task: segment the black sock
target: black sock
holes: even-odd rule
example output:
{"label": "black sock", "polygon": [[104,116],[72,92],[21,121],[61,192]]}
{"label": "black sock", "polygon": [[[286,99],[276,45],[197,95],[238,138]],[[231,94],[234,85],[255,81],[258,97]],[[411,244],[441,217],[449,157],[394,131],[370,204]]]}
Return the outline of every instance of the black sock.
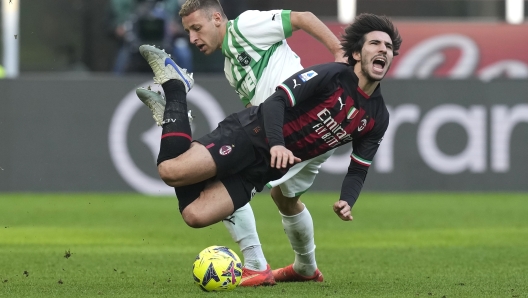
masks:
{"label": "black sock", "polygon": [[166,101],[160,149],[157,162],[158,166],[162,162],[176,157],[188,150],[192,139],[190,126],[187,113],[187,105],[185,88],[182,81],[176,80],[170,80],[162,84],[165,93]]}

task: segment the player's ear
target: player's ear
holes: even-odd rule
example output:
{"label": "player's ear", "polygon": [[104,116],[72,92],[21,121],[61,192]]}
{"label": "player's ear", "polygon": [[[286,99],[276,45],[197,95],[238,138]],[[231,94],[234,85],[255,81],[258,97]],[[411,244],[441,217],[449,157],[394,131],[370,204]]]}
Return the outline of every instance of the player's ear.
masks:
{"label": "player's ear", "polygon": [[213,22],[216,27],[219,27],[221,25],[222,21],[222,14],[221,16],[220,12],[214,12],[213,15]]}
{"label": "player's ear", "polygon": [[361,53],[359,52],[353,52],[352,57],[352,58],[357,61],[361,61]]}

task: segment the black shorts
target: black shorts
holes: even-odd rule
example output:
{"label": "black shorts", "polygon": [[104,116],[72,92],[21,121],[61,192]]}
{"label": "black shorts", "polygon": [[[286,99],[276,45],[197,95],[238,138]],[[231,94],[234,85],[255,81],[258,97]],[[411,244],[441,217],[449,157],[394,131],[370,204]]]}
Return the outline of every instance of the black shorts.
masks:
{"label": "black shorts", "polygon": [[195,141],[205,146],[210,152],[217,167],[217,178],[220,179],[241,172],[255,163],[258,158],[255,151],[252,143],[235,115],[230,115],[223,121],[219,123],[217,128],[210,133],[196,140]]}
{"label": "black shorts", "polygon": [[223,121],[219,123],[217,128],[210,133],[194,141],[206,146],[213,158],[217,167],[217,172],[216,179],[221,181],[228,191],[235,205],[235,210],[241,207],[250,201],[255,191],[260,192],[267,183],[277,176],[277,172],[273,170],[269,167],[269,158],[258,152],[251,139],[248,135],[235,114],[232,114]]}
{"label": "black shorts", "polygon": [[[234,204],[234,210],[237,210],[247,204],[252,198],[256,192],[255,187],[248,181],[238,174],[235,174],[219,180],[226,188]],[[218,179],[212,178],[205,181],[200,182],[196,184],[180,187],[175,187],[176,195],[178,199],[180,214],[189,205],[197,199],[208,184]]]}

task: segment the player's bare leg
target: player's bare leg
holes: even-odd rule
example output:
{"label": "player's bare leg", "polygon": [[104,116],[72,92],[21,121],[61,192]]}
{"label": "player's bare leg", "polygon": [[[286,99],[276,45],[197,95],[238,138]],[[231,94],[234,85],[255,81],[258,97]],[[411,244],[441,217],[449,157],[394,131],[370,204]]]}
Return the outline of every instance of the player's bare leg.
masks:
{"label": "player's bare leg", "polygon": [[234,205],[227,191],[221,182],[205,182],[216,175],[216,165],[208,150],[201,144],[191,143],[192,137],[186,99],[186,95],[193,86],[194,82],[192,75],[177,65],[166,52],[149,45],[141,45],[140,53],[150,65],[154,73],[154,81],[162,86],[165,93],[166,98],[147,89],[138,89],[137,94],[144,103],[150,108],[157,123],[163,127],[157,164],[160,177],[169,185],[174,186],[178,197],[182,196],[187,200],[193,200],[182,210],[182,215],[186,223],[193,227],[203,227],[218,222],[234,211]]}
{"label": "player's bare leg", "polygon": [[188,150],[175,158],[163,161],[158,166],[158,172],[162,180],[169,186],[176,187],[188,185],[204,181],[215,176],[217,170],[216,165],[209,151],[201,144],[193,142]]}
{"label": "player's bare leg", "polygon": [[272,188],[271,195],[281,214],[284,230],[295,253],[295,259],[294,263],[283,268],[273,270],[273,276],[277,282],[315,281],[318,282],[323,282],[323,276],[317,267],[315,259],[315,250],[313,220],[307,208],[300,200],[300,196],[292,197],[286,197],[278,186]]}
{"label": "player's bare leg", "polygon": [[[160,176],[165,183],[176,188],[184,186],[192,187],[192,185],[206,180],[216,175],[216,165],[208,150],[202,145],[198,143],[191,143],[188,150],[183,146],[184,153],[170,151],[159,158],[158,172]],[[190,226],[196,228],[204,227],[219,222],[228,215],[233,213],[234,206],[229,194],[222,183],[218,182],[213,182],[206,185],[204,189],[198,189],[198,198],[182,210],[182,216],[185,222]],[[146,89],[138,89],[137,93],[141,100],[153,111],[153,115],[160,110],[164,113],[165,105],[158,105],[162,98],[160,94],[154,92]],[[176,130],[171,132],[165,132],[164,136],[179,138],[177,143],[187,143],[191,140],[184,133],[180,132]],[[148,101],[154,101],[156,104],[147,105]],[[183,122],[186,120],[182,112],[179,118],[183,118]],[[171,154],[175,154],[174,158],[167,159]],[[176,126],[176,122],[170,124]],[[185,128],[189,125],[183,125]],[[180,123],[180,126],[185,123]]]}
{"label": "player's bare leg", "polygon": [[188,225],[194,228],[202,228],[221,221],[228,216],[233,213],[234,209],[233,201],[224,185],[219,181],[211,181],[200,194],[198,198],[186,207],[182,212],[182,217],[186,223]]}
{"label": "player's bare leg", "polygon": [[[194,81],[191,74],[180,68],[164,51],[148,45],[142,45],[140,49],[141,54],[148,61],[154,72],[154,81],[162,86],[165,92],[166,99],[159,94],[147,89],[137,89],[137,94],[147,107],[149,107],[157,124],[163,127],[162,144],[158,161],[158,171],[163,180],[168,184],[176,187],[176,192],[185,197],[192,197],[196,195],[198,198],[182,210],[182,215],[186,223],[193,227],[202,227],[223,219],[234,240],[240,245],[246,264],[251,268],[245,268],[240,286],[251,286],[275,284],[271,270],[264,257],[256,229],[254,216],[249,204],[233,213],[234,205],[223,184],[217,182],[204,186],[205,182],[201,182],[196,185],[190,184],[208,179],[216,175],[216,167],[208,151],[202,146],[198,144],[191,144],[190,128],[184,120],[184,112],[186,111],[185,94],[192,88]],[[179,86],[175,85],[176,80],[182,82]],[[264,264],[264,272],[258,271]]]}

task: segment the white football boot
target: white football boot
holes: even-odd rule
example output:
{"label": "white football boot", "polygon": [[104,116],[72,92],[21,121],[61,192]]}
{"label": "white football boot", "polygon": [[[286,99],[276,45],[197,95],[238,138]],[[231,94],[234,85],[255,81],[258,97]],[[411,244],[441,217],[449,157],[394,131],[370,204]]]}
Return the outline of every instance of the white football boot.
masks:
{"label": "white football boot", "polygon": [[[152,111],[152,115],[155,121],[158,126],[162,126],[163,122],[164,111],[166,103],[164,96],[158,91],[154,91],[141,87],[136,89],[136,93],[140,100]],[[191,113],[189,109],[188,114],[189,123],[193,123],[192,122],[194,118]]]}
{"label": "white football boot", "polygon": [[138,48],[141,54],[147,61],[151,67],[155,75],[153,79],[156,83],[161,85],[171,79],[176,79],[182,81],[185,87],[187,93],[191,90],[194,84],[193,74],[187,72],[187,70],[179,67],[164,50],[155,47],[151,45],[142,45]]}

